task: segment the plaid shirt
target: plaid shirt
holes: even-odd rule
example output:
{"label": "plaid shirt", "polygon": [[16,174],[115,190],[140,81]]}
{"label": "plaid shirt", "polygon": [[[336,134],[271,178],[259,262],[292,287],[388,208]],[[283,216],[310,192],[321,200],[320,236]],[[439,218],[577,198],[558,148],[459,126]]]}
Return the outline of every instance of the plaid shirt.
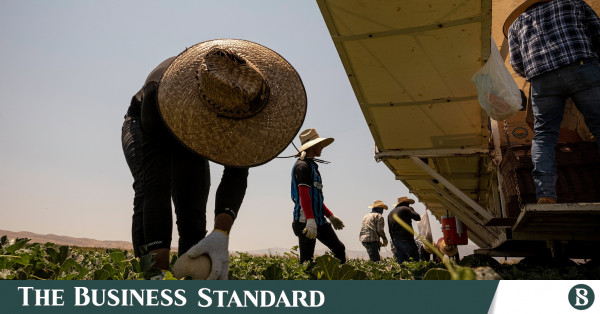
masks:
{"label": "plaid shirt", "polygon": [[509,28],[508,33],[510,56],[510,63],[515,72],[529,80],[538,75],[561,67],[580,60],[598,57],[594,45],[600,37],[600,20],[594,11],[583,0],[555,0],[548,3],[543,3],[528,10],[519,16]]}
{"label": "plaid shirt", "polygon": [[387,240],[384,230],[384,219],[382,215],[378,213],[371,212],[365,215],[363,219],[361,227],[359,240],[362,242],[379,242],[380,237]]}

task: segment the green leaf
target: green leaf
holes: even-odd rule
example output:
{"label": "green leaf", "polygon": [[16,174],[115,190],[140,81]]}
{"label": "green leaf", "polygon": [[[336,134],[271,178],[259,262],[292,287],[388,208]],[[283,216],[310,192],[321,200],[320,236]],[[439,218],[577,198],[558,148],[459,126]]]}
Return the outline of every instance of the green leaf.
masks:
{"label": "green leaf", "polygon": [[29,277],[28,272],[27,272],[22,269],[18,269],[16,273],[14,278],[17,280],[25,280],[29,279]]}
{"label": "green leaf", "polygon": [[323,280],[335,280],[338,276],[339,267],[340,261],[337,259],[329,255],[322,255],[315,259],[317,266],[313,269],[313,273],[316,271],[322,273],[318,277]]}
{"label": "green leaf", "polygon": [[93,274],[93,279],[96,280],[104,280],[108,279],[110,275],[106,270],[102,269],[97,269]]}
{"label": "green leaf", "polygon": [[120,251],[114,251],[109,254],[109,255],[112,260],[116,263],[120,263],[126,259],[126,257],[124,253]]}
{"label": "green leaf", "polygon": [[78,269],[78,273],[76,277],[77,280],[81,280],[86,278],[86,276],[91,272],[88,269],[78,264],[76,266]]}
{"label": "green leaf", "polygon": [[31,264],[31,256],[26,254],[22,254],[24,255],[20,255],[19,258],[17,258],[13,259],[13,262],[24,266]]}
{"label": "green leaf", "polygon": [[353,280],[369,280],[369,278],[365,272],[361,270],[357,270],[354,275]]}
{"label": "green leaf", "polygon": [[63,272],[67,273],[70,268],[76,268],[77,264],[72,258],[68,258],[62,263],[59,269],[58,274],[62,274]]}
{"label": "green leaf", "polygon": [[46,254],[48,255],[48,259],[51,263],[55,264],[58,263],[59,257],[59,252],[57,252],[55,248],[51,247],[47,247],[45,250]]}
{"label": "green leaf", "polygon": [[33,276],[43,279],[51,279],[55,273],[52,270],[48,269],[36,269],[33,274]]}
{"label": "green leaf", "polygon": [[142,271],[140,263],[138,259],[132,259],[130,263],[131,263],[132,268],[134,272],[138,273],[142,273]]}
{"label": "green leaf", "polygon": [[150,270],[154,264],[155,262],[155,254],[145,254],[147,255],[143,255],[140,259],[140,264],[141,270],[142,272],[146,272]]}
{"label": "green leaf", "polygon": [[110,264],[104,264],[102,267],[102,269],[106,270],[111,277],[114,276],[117,272],[115,268]]}
{"label": "green leaf", "polygon": [[456,276],[453,276],[452,280],[476,280],[476,274],[471,267],[464,267],[456,266],[455,268],[456,272]]}
{"label": "green leaf", "polygon": [[262,271],[262,274],[266,280],[279,280],[283,279],[283,271],[282,266],[274,264],[269,265],[266,269]]}
{"label": "green leaf", "polygon": [[64,263],[68,256],[69,251],[69,247],[64,245],[59,247],[59,252],[58,256],[57,263],[60,264]]}
{"label": "green leaf", "polygon": [[445,269],[439,268],[433,268],[428,270],[423,278],[423,280],[451,280],[451,275],[449,271]]}
{"label": "green leaf", "polygon": [[6,246],[6,251],[8,255],[12,255],[13,254],[18,250],[22,248],[26,243],[30,241],[30,239],[23,238],[25,239],[18,239],[14,244],[7,247]]}
{"label": "green leaf", "polygon": [[356,270],[354,266],[347,264],[343,264],[339,270],[338,271],[338,276],[335,280],[351,280],[353,279],[356,272]]}
{"label": "green leaf", "polygon": [[174,277],[172,273],[169,271],[167,271],[163,280],[178,280],[178,279]]}

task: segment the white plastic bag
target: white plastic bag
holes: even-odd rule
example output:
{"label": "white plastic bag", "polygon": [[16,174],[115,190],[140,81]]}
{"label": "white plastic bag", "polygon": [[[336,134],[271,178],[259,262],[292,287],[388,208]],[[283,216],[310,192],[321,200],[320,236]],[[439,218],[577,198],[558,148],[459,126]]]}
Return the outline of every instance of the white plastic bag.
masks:
{"label": "white plastic bag", "polygon": [[522,100],[520,91],[501,57],[493,38],[491,41],[491,54],[489,59],[475,74],[471,79],[475,84],[478,91],[478,99],[481,106],[492,119],[499,121],[507,119],[517,112],[522,108]]}
{"label": "white plastic bag", "polygon": [[418,229],[418,233],[423,237],[430,243],[433,243],[431,228],[428,213],[427,215],[427,210],[425,210],[421,217],[421,220],[417,223]]}

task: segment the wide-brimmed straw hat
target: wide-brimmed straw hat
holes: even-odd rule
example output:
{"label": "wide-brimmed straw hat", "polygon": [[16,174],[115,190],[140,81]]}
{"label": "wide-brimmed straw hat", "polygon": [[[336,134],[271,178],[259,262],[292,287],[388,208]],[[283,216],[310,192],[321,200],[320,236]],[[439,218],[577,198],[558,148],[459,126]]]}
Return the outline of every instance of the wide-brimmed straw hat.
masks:
{"label": "wide-brimmed straw hat", "polygon": [[527,0],[513,10],[509,15],[505,21],[503,25],[503,33],[506,38],[508,37],[508,31],[510,27],[516,19],[530,7],[535,4],[543,2],[549,2],[553,0]]}
{"label": "wide-brimmed straw hat", "polygon": [[380,200],[375,200],[372,205],[369,205],[368,208],[384,208],[386,211],[388,208],[388,206],[384,204],[384,202]]}
{"label": "wide-brimmed straw hat", "polygon": [[235,39],[219,39],[199,43],[183,51],[170,65],[160,80],[157,99],[161,115],[165,123],[178,140],[193,151],[213,161],[226,166],[241,167],[249,167],[261,165],[273,159],[287,147],[299,130],[304,120],[307,103],[306,93],[300,77],[293,67],[281,56],[271,49],[250,41]]}
{"label": "wide-brimmed straw hat", "polygon": [[298,153],[305,151],[311,147],[317,144],[321,143],[321,147],[325,147],[331,144],[334,140],[334,138],[326,138],[320,137],[316,130],[311,128],[305,130],[300,133],[299,138],[302,146],[298,149]]}
{"label": "wide-brimmed straw hat", "polygon": [[448,245],[446,244],[444,239],[443,238],[438,241],[437,246],[438,250],[444,254],[448,256],[453,256],[457,254],[458,253],[458,249],[457,245]]}
{"label": "wide-brimmed straw hat", "polygon": [[408,202],[410,204],[414,204],[415,202],[414,200],[405,196],[404,196],[397,199],[397,203],[394,204],[394,206],[397,206],[399,204]]}

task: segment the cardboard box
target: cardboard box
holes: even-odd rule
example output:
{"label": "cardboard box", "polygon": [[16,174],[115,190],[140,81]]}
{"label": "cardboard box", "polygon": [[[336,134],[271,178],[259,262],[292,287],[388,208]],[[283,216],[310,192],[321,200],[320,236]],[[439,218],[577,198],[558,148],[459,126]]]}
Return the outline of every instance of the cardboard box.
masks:
{"label": "cardboard box", "polygon": [[[502,146],[507,145],[506,133],[508,132],[510,142],[512,146],[517,145],[530,145],[534,135],[533,130],[533,115],[529,105],[526,111],[519,111],[510,118],[506,120],[508,130],[504,131],[504,121],[498,121],[498,130]],[[584,117],[578,110],[570,98],[566,102],[558,143],[575,143],[583,141],[593,141],[594,139],[584,121]]]}
{"label": "cardboard box", "polygon": [[502,146],[507,146],[507,133],[509,138],[511,146],[518,145],[530,145],[534,135],[532,128],[527,124],[526,119],[526,111],[519,111],[513,116],[506,120],[506,129],[504,125],[504,121],[498,121],[498,130],[500,137],[500,141]]}

